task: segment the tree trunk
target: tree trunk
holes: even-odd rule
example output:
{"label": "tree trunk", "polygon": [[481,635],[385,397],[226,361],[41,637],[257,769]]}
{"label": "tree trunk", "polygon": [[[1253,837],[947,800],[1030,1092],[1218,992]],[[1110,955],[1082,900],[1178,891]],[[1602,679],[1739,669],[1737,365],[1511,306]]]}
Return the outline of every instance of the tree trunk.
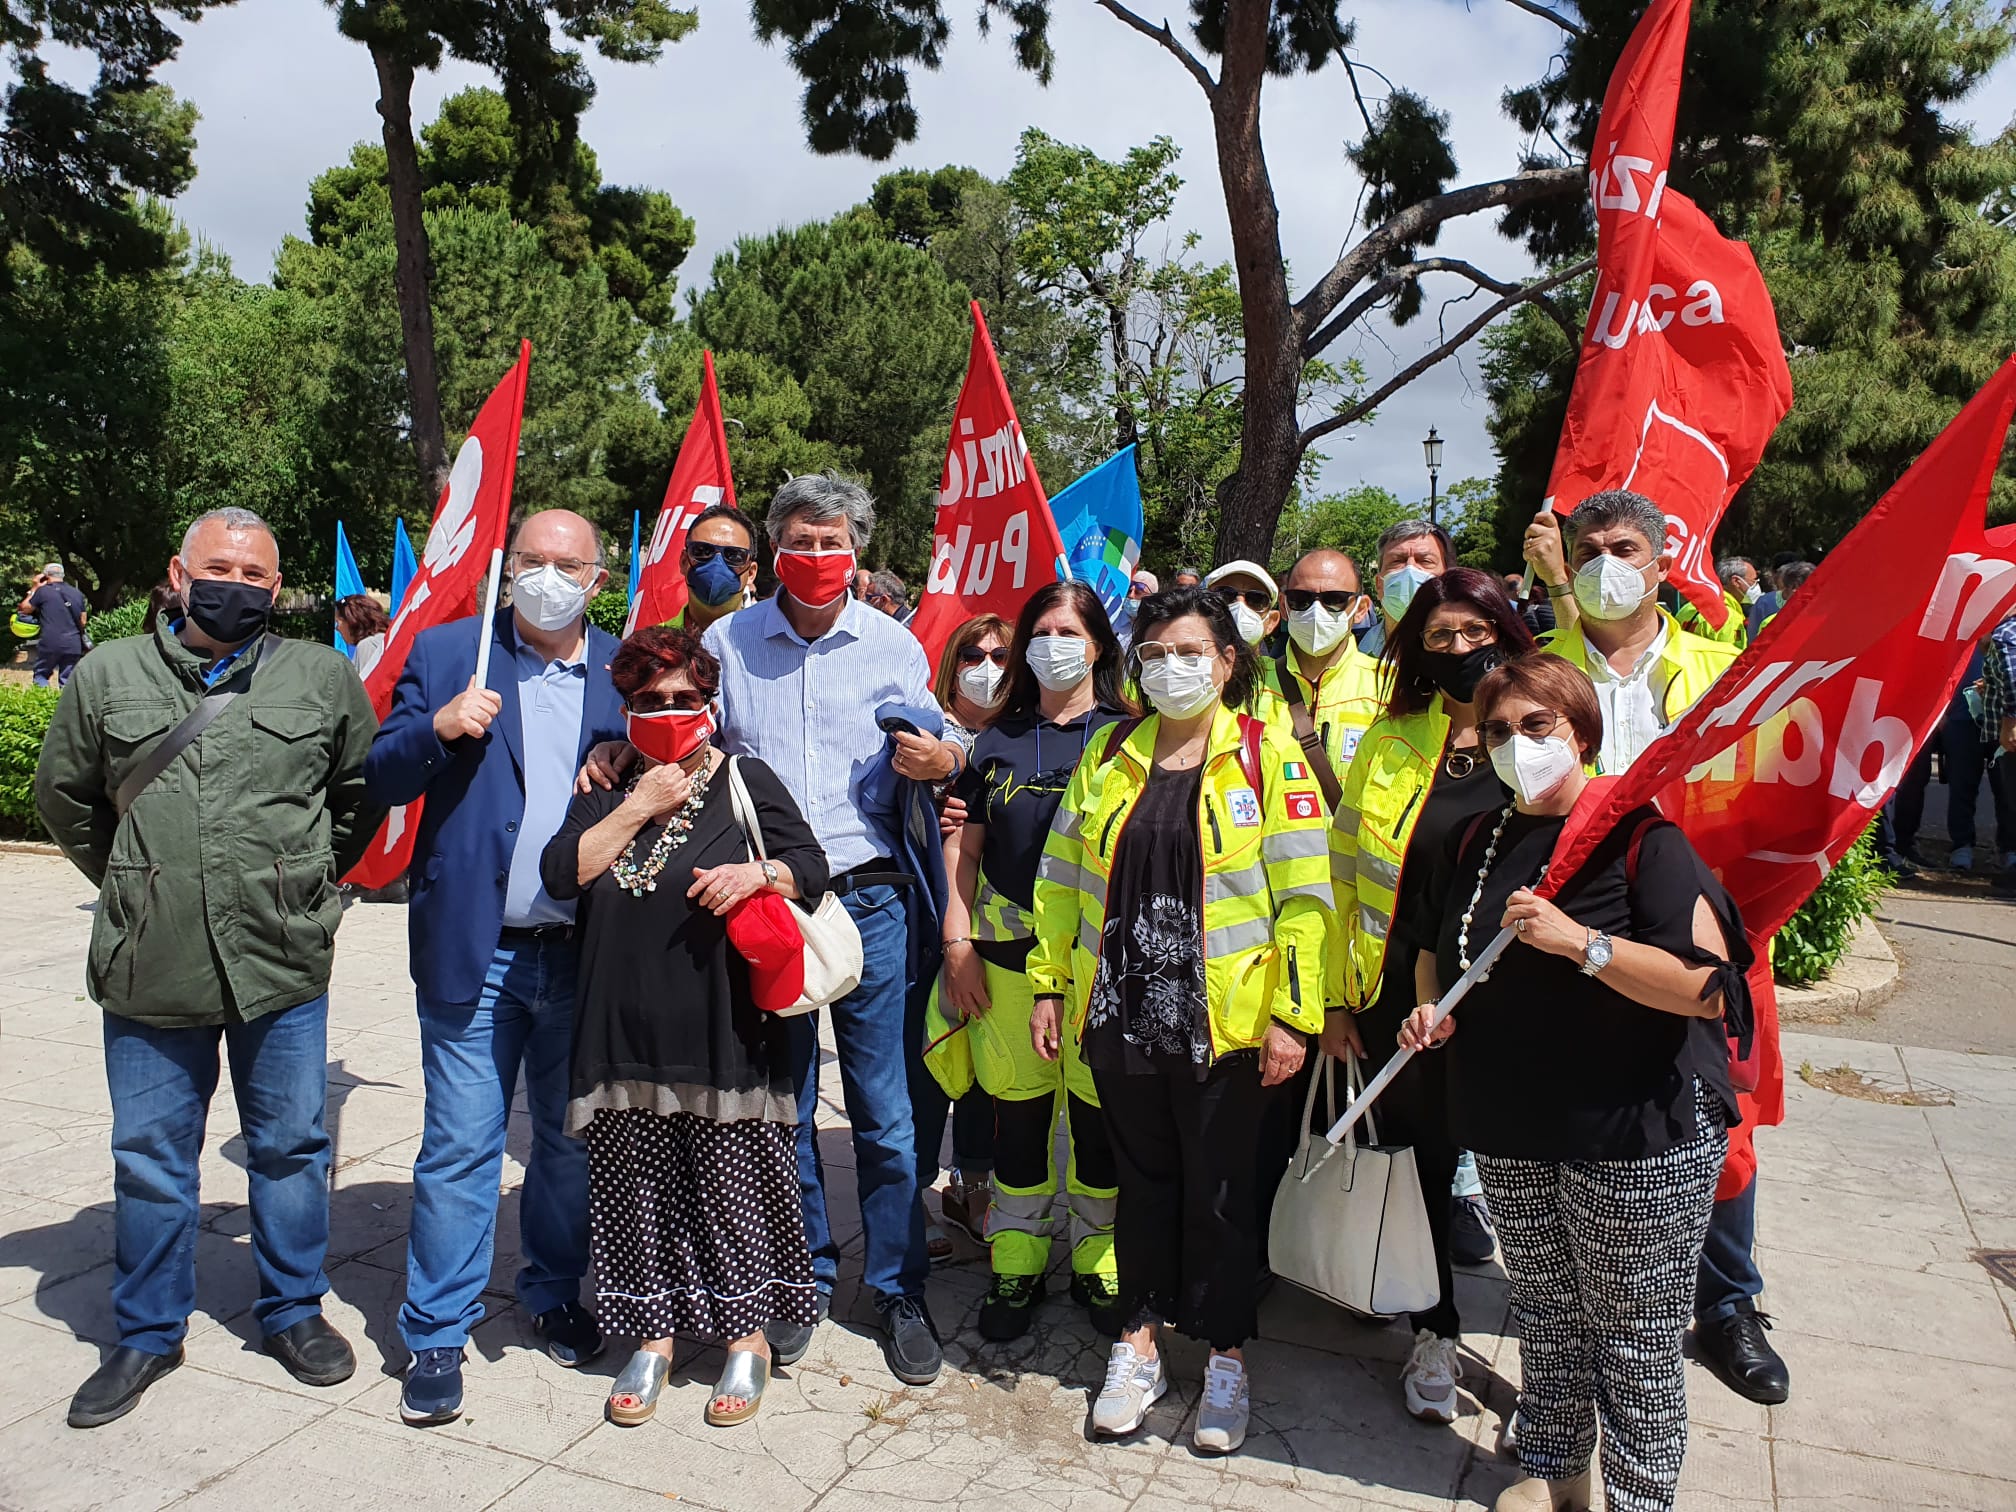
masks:
{"label": "tree trunk", "polygon": [[431,501],[445,488],[450,470],[441,413],[430,295],[430,258],[423,216],[422,185],[411,116],[413,68],[379,44],[370,45],[381,89],[377,107],[382,119],[396,254],[395,275],[409,396],[411,434],[416,460]]}

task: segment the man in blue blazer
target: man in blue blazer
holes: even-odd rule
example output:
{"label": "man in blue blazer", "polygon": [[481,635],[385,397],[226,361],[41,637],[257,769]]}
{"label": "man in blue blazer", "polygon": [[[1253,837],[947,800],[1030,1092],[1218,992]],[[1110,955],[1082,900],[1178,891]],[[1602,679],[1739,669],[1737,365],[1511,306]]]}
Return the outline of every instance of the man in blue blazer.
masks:
{"label": "man in blue blazer", "polygon": [[410,875],[409,941],[423,1052],[426,1122],[417,1161],[401,1332],[411,1352],[401,1416],[415,1426],[452,1421],[461,1413],[463,1352],[490,1278],[507,1120],[522,1064],[534,1133],[520,1203],[522,1265],[516,1293],[558,1363],[578,1366],[601,1352],[602,1337],[579,1292],[589,1259],[586,1147],[564,1134],[576,969],[572,902],[557,902],[540,885],[539,858],[569,809],[574,777],[591,745],[624,736],[626,720],[607,669],[618,642],[585,622],[585,604],[607,579],[597,530],[580,515],[556,509],[528,516],[516,533],[505,564],[512,575],[511,604],[495,613],[486,686],[475,684],[479,624],[473,617],[430,629],[416,638],[364,770],[371,796],[387,805],[424,801]]}

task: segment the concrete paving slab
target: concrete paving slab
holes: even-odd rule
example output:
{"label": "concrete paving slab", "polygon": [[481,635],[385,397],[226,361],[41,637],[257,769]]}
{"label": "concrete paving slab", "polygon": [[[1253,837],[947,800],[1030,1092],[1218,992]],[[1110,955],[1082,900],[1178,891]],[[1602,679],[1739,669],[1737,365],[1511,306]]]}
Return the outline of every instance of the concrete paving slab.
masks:
{"label": "concrete paving slab", "polygon": [[2016,1339],[1990,1276],[1979,1268],[1962,1265],[1950,1274],[1906,1270],[1835,1258],[1823,1259],[1759,1245],[1757,1254],[1760,1271],[1772,1280],[1776,1321],[1786,1330],[1823,1337],[1840,1343],[1870,1346],[1928,1358],[1964,1361],[2016,1370]]}
{"label": "concrete paving slab", "polygon": [[1940,1512],[2009,1512],[2016,1507],[2016,1480],[1959,1474],[1781,1441],[1772,1448],[1779,1512],[1894,1512],[1906,1508],[1936,1509]]}
{"label": "concrete paving slab", "polygon": [[536,1460],[429,1438],[397,1424],[385,1424],[341,1407],[331,1409],[313,1428],[245,1461],[177,1505],[177,1512],[320,1512],[332,1509],[426,1508],[431,1512],[476,1512],[500,1499],[540,1468]]}

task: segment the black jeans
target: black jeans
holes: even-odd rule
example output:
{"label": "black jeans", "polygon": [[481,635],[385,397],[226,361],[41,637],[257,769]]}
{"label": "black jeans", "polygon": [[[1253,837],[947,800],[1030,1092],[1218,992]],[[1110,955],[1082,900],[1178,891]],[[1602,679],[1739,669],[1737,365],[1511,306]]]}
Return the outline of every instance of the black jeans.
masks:
{"label": "black jeans", "polygon": [[1116,1160],[1119,1191],[1115,1241],[1121,1309],[1128,1329],[1163,1321],[1219,1350],[1241,1347],[1257,1330],[1254,1261],[1259,1249],[1254,1196],[1254,1155],[1268,1095],[1261,1085],[1258,1051],[1242,1051],[1218,1058],[1201,1082],[1190,1064],[1173,1062],[1151,1074],[1094,1073]]}
{"label": "black jeans", "polygon": [[[1454,1296],[1450,1249],[1451,1192],[1460,1152],[1450,1135],[1446,1056],[1426,1052],[1412,1058],[1369,1110],[1381,1143],[1412,1146],[1434,1251],[1441,1301],[1434,1309],[1410,1316],[1411,1325],[1445,1339],[1460,1338],[1460,1317]],[[1388,991],[1359,1017],[1358,1028],[1375,1070],[1393,1053],[1400,1025],[1413,1006],[1412,995]]]}

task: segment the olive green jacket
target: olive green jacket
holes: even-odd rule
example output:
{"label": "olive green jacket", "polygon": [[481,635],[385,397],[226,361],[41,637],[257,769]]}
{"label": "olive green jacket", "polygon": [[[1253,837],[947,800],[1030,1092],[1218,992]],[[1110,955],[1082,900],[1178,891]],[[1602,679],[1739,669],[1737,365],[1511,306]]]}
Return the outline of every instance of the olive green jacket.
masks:
{"label": "olive green jacket", "polygon": [[206,693],[202,659],[175,638],[164,621],[154,636],[113,640],[86,655],[65,687],[38,761],[35,789],[40,818],[68,858],[101,889],[86,966],[89,993],[109,1013],[164,1028],[249,1020],[309,1001],[327,991],[341,909],[337,879],[361,857],[384,813],[366,795],[362,770],[378,721],[348,661],[330,646],[292,640],[247,646],[219,684],[245,691],[139,795],[122,821],[112,801],[121,781]]}

